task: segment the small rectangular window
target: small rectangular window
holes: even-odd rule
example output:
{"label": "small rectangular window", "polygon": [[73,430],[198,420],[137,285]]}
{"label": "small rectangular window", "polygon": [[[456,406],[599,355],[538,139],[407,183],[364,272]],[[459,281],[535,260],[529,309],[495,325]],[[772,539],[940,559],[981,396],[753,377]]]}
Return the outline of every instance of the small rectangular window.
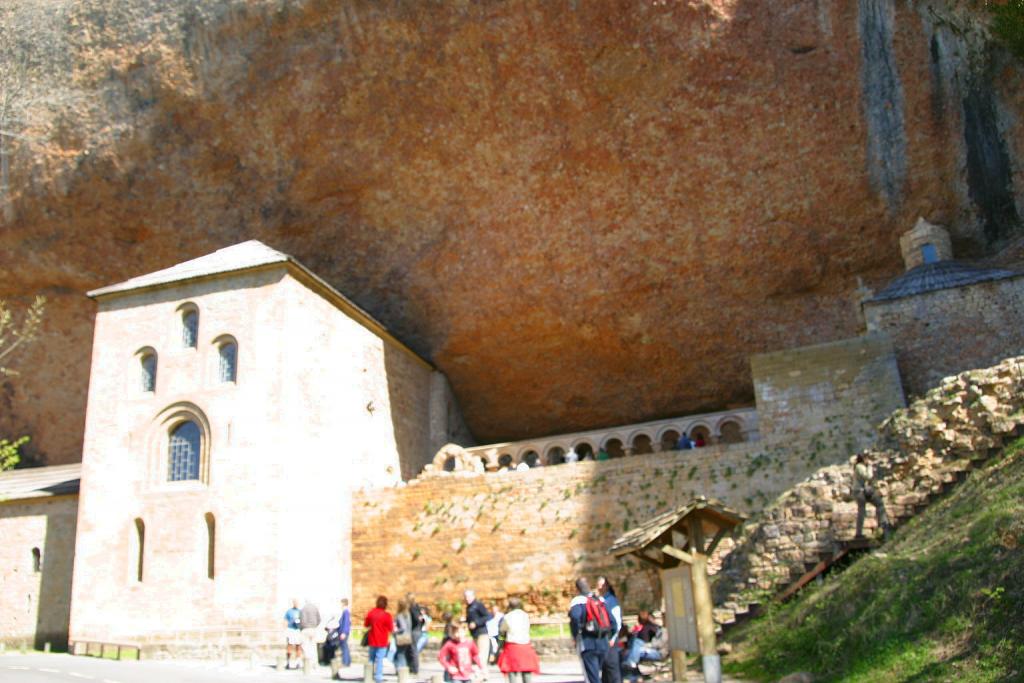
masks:
{"label": "small rectangular window", "polygon": [[928,243],[921,246],[921,251],[924,264],[934,263],[938,261],[938,257],[937,250],[934,244]]}

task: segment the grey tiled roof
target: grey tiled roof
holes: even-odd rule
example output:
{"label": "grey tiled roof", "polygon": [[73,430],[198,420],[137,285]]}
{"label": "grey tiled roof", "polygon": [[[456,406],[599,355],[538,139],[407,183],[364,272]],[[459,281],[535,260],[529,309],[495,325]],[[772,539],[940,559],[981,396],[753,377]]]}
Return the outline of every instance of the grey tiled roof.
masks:
{"label": "grey tiled roof", "polygon": [[81,474],[81,463],[68,465],[28,468],[0,473],[0,500],[13,500],[54,496],[58,495],[78,493]]}
{"label": "grey tiled roof", "polygon": [[274,263],[283,263],[292,260],[290,256],[274,249],[256,240],[251,240],[220,249],[210,254],[178,264],[174,266],[130,279],[123,282],[93,290],[86,294],[91,297],[100,296],[154,286],[216,274],[242,270]]}
{"label": "grey tiled roof", "polygon": [[954,288],[984,282],[1020,276],[1024,274],[1007,270],[990,268],[981,268],[954,260],[946,260],[938,262],[918,265],[895,279],[885,288],[866,302],[870,303],[907,297],[938,290]]}

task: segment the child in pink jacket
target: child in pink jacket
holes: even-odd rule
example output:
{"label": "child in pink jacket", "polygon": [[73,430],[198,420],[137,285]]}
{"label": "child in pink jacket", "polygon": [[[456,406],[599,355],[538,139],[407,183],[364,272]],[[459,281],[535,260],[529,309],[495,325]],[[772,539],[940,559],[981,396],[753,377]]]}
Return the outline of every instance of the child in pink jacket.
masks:
{"label": "child in pink jacket", "polygon": [[453,681],[461,682],[473,680],[477,675],[482,673],[483,668],[478,649],[474,641],[466,636],[466,628],[460,624],[455,629],[454,638],[445,643],[439,654],[439,660],[445,670]]}

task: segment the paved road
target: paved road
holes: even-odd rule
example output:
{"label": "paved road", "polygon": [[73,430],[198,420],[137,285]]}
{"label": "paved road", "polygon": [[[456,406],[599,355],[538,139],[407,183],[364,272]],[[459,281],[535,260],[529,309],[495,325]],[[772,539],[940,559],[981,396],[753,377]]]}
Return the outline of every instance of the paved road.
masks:
{"label": "paved road", "polygon": [[[0,683],[133,683],[284,683],[291,681],[295,683],[330,680],[330,670],[324,666],[307,675],[299,671],[277,671],[269,664],[232,663],[228,665],[209,661],[186,662],[156,661],[114,661],[58,654],[12,655],[0,656]],[[571,662],[545,664],[546,673],[534,678],[535,683],[581,683],[582,677],[579,673],[579,665]],[[362,666],[357,664],[342,671],[342,679],[356,683],[362,681]],[[410,682],[429,680],[432,673],[441,673],[440,666],[434,663],[426,663],[418,677],[410,678]],[[394,683],[396,679],[389,666],[385,677],[386,683]],[[492,683],[498,683],[501,679],[495,670],[491,677]]]}
{"label": "paved road", "polygon": [[[271,663],[233,662],[229,664],[211,661],[113,661],[81,656],[77,657],[63,654],[0,655],[0,683],[290,683],[308,683],[331,680],[328,667],[320,667],[308,676],[297,670],[276,671]],[[543,674],[534,676],[533,683],[583,683],[579,660],[542,661]],[[418,677],[410,677],[410,683],[429,681],[433,673],[441,673],[440,665],[433,661],[426,661]],[[342,680],[354,683],[362,683],[362,665],[357,664],[341,671]],[[389,665],[385,675],[385,683],[398,682]],[[501,683],[502,679],[496,669],[492,668],[490,683]],[[686,681],[703,681],[701,674],[689,671]],[[742,683],[726,676],[725,683]]]}

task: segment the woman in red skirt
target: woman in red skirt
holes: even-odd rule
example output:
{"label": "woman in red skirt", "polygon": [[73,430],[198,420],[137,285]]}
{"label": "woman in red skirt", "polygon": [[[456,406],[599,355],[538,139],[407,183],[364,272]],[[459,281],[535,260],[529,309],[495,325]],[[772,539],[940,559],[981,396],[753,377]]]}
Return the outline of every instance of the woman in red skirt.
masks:
{"label": "woman in red skirt", "polygon": [[508,609],[499,626],[499,633],[504,636],[504,645],[498,658],[498,666],[501,672],[506,675],[509,683],[532,683],[532,674],[539,673],[539,661],[537,655],[530,642],[530,619],[522,607],[522,602],[517,598],[510,598]]}

